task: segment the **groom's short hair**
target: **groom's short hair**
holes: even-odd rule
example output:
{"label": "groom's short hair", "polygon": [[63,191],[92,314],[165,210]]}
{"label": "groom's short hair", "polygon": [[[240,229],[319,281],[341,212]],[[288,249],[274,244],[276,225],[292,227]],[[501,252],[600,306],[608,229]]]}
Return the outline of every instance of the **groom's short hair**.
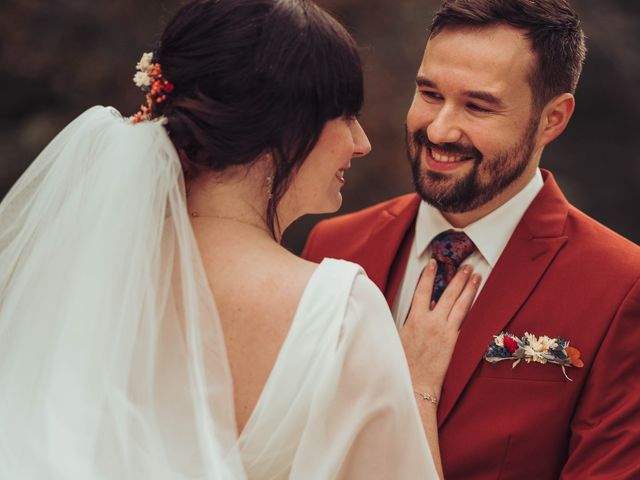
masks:
{"label": "groom's short hair", "polygon": [[445,0],[435,15],[430,28],[430,36],[434,37],[447,27],[481,27],[504,24],[523,30],[530,41],[536,61],[529,76],[529,82],[533,93],[535,105],[539,111],[553,98],[563,93],[574,93],[581,73],[586,53],[585,38],[578,16],[566,0]]}

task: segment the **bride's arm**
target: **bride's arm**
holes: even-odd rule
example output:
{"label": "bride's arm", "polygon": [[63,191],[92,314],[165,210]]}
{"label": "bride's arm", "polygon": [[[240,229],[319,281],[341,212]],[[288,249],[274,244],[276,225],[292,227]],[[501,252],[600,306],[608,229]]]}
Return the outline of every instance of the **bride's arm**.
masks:
{"label": "bride's arm", "polygon": [[467,266],[463,267],[455,276],[436,305],[431,304],[431,296],[436,270],[436,261],[430,260],[424,270],[416,289],[409,315],[400,335],[411,373],[411,378],[418,403],[420,414],[427,439],[439,476],[444,479],[440,455],[437,422],[437,407],[444,379],[457,339],[460,326],[471,306],[480,284],[480,277]]}

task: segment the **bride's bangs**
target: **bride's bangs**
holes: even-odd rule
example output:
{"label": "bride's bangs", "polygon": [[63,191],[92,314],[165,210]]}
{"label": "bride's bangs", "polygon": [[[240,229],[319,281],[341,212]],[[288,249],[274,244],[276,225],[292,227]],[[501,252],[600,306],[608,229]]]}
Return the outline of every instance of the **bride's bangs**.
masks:
{"label": "bride's bangs", "polygon": [[309,52],[310,63],[309,70],[313,75],[316,87],[317,102],[321,109],[321,114],[326,120],[342,116],[353,116],[359,113],[363,104],[363,77],[360,59],[355,42],[346,30],[338,22],[322,11],[322,21],[318,20],[311,28],[308,45],[315,51]]}

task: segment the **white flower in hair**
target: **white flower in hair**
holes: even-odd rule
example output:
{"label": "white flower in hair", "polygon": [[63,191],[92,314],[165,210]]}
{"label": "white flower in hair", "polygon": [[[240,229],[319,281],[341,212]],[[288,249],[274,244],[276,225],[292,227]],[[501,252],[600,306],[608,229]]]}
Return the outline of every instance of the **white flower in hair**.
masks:
{"label": "white flower in hair", "polygon": [[137,72],[133,78],[134,83],[140,88],[145,87],[149,87],[151,83],[151,79],[149,75],[145,72],[139,71],[141,72]]}
{"label": "white flower in hair", "polygon": [[137,64],[136,66],[137,70],[143,72],[147,70],[151,67],[153,58],[153,53],[149,52],[147,53],[143,53],[143,54],[140,60]]}

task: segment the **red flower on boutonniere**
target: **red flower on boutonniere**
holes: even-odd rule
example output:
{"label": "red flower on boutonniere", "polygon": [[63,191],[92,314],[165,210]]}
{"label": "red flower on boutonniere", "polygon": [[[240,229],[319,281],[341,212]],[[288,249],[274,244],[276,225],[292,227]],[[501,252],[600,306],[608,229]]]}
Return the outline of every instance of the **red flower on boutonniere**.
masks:
{"label": "red flower on boutonniere", "polygon": [[510,333],[502,332],[497,335],[489,346],[483,357],[487,361],[493,364],[505,360],[514,360],[512,368],[523,360],[527,363],[534,362],[545,364],[550,363],[560,365],[566,378],[571,381],[566,372],[565,367],[583,368],[584,363],[580,358],[580,352],[577,348],[570,346],[568,340],[561,338],[552,338],[545,336],[538,337],[527,332],[520,338]]}
{"label": "red flower on boutonniere", "polygon": [[516,351],[518,347],[518,341],[509,336],[505,336],[503,339],[504,348],[511,354],[512,354]]}

